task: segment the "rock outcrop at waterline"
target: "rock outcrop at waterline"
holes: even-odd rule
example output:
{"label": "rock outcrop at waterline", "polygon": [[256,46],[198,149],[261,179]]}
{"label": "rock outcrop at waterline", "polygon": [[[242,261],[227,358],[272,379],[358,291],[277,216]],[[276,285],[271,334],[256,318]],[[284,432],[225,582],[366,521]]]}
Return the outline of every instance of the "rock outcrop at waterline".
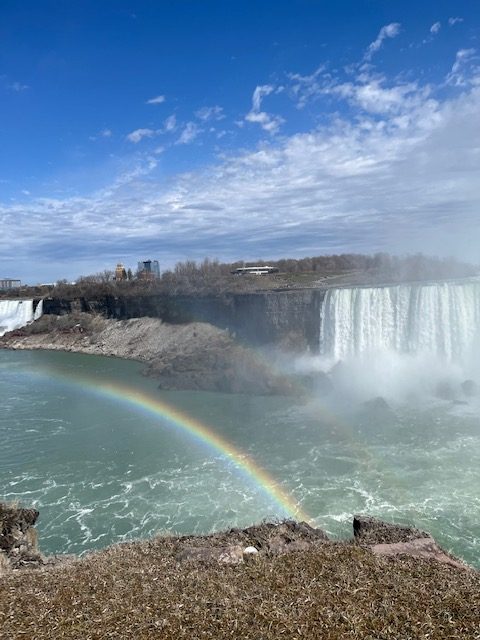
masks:
{"label": "rock outcrop at waterline", "polygon": [[126,320],[115,320],[84,313],[74,313],[63,316],[45,315],[33,324],[9,333],[0,339],[0,346],[12,349],[35,349],[58,350],[106,356],[112,356],[135,360],[145,363],[144,374],[157,380],[161,389],[215,391],[255,394],[288,394],[296,390],[292,381],[285,376],[275,372],[251,349],[236,342],[229,332],[205,323],[196,322],[182,325],[167,324],[156,318],[145,317]]}
{"label": "rock outcrop at waterline", "polygon": [[[237,564],[263,556],[270,558],[294,552],[304,552],[321,544],[337,544],[330,540],[325,532],[304,522],[287,520],[278,522],[265,522],[242,529],[234,528],[227,531],[201,536],[164,537],[164,544],[171,548],[178,562],[216,562],[228,564]],[[389,523],[369,516],[357,515],[353,519],[354,540],[344,543],[358,545],[380,556],[410,556],[451,565],[456,568],[469,569],[469,567],[440,548],[429,534],[413,527]],[[39,567],[58,564],[63,559],[70,559],[74,556],[58,556],[48,557],[41,554],[37,544],[38,537],[34,526],[39,516],[39,511],[33,508],[23,508],[15,504],[0,503],[0,566],[3,570]]]}

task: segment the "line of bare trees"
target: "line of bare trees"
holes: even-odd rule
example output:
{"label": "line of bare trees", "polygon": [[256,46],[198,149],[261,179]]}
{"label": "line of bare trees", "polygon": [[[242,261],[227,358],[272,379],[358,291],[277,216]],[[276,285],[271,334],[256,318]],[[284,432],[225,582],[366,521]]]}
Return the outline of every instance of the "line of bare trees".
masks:
{"label": "line of bare trees", "polygon": [[[480,268],[449,258],[432,257],[421,254],[395,256],[385,253],[378,253],[374,255],[352,254],[327,255],[295,259],[291,258],[266,261],[262,259],[252,262],[222,263],[215,259],[206,258],[199,262],[192,260],[177,263],[173,269],[164,271],[160,278],[143,279],[136,276],[129,270],[126,280],[115,280],[115,272],[108,270],[78,278],[74,285],[64,280],[51,286],[35,287],[23,287],[14,291],[0,292],[0,297],[25,296],[37,297],[50,296],[70,298],[109,295],[147,295],[158,293],[173,295],[204,295],[209,293],[220,294],[226,292],[245,292],[268,288],[280,288],[288,282],[290,286],[301,285],[306,281],[303,276],[311,275],[311,282],[326,276],[349,274],[368,274],[370,282],[405,282],[466,277],[478,274]],[[238,267],[266,264],[278,268],[279,273],[267,276],[233,276],[231,272]]]}

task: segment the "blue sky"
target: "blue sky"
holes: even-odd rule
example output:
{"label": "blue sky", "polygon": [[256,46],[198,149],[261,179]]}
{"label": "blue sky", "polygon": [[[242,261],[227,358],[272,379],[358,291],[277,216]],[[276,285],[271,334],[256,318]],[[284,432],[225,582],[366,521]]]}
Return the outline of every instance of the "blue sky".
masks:
{"label": "blue sky", "polygon": [[19,277],[28,282],[51,281],[113,268],[118,260],[133,268],[139,259],[158,259],[164,269],[183,259],[250,260],[344,252],[425,252],[480,261],[480,5],[478,1],[438,2],[281,0],[246,2],[223,0],[100,0],[1,0],[0,17],[0,277]]}

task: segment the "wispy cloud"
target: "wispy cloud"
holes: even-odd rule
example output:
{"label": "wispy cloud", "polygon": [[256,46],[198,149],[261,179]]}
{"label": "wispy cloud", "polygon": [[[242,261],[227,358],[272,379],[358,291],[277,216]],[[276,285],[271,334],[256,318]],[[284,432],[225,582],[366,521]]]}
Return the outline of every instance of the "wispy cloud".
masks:
{"label": "wispy cloud", "polygon": [[456,24],[463,22],[465,20],[461,17],[451,17],[448,19],[448,23],[450,26],[454,26]]}
{"label": "wispy cloud", "polygon": [[175,114],[172,114],[164,120],[163,127],[163,132],[166,133],[170,133],[176,130],[177,124],[176,118]]}
{"label": "wispy cloud", "polygon": [[466,86],[470,81],[471,75],[468,71],[468,66],[474,57],[476,52],[472,47],[468,49],[462,49],[457,52],[455,61],[446,79],[447,83],[456,86]]}
{"label": "wispy cloud", "polygon": [[303,108],[312,97],[320,95],[324,82],[322,78],[326,68],[325,65],[320,65],[312,74],[303,76],[303,75],[291,73],[287,75],[292,84],[291,85],[290,90],[293,94],[299,109]]}
{"label": "wispy cloud", "polygon": [[193,142],[198,136],[201,130],[196,123],[190,121],[186,124],[181,133],[180,136],[176,142],[176,144],[189,144]]}
{"label": "wispy cloud", "polygon": [[252,98],[252,108],[245,117],[245,121],[258,124],[262,127],[261,128],[271,134],[276,134],[284,120],[282,117],[269,114],[261,110],[262,101],[267,96],[274,92],[277,89],[272,85],[262,85],[255,88]]}
{"label": "wispy cloud", "polygon": [[213,120],[213,121],[217,121],[221,120],[225,118],[222,107],[217,105],[210,107],[204,107],[200,109],[195,112],[195,116],[202,121],[205,122]]}
{"label": "wispy cloud", "polygon": [[103,128],[98,134],[89,136],[89,140],[94,141],[98,140],[100,138],[106,139],[110,138],[114,135],[113,134],[112,130],[108,128]]}
{"label": "wispy cloud", "polygon": [[368,47],[364,57],[365,60],[370,60],[375,53],[382,47],[383,43],[386,39],[390,39],[396,37],[400,32],[401,27],[400,23],[390,23],[390,24],[383,26],[380,30],[376,39]]}
{"label": "wispy cloud", "polygon": [[148,128],[140,128],[133,131],[126,136],[126,139],[131,142],[136,144],[140,142],[143,138],[150,138],[156,135],[156,131]]}
{"label": "wispy cloud", "polygon": [[[227,259],[305,255],[332,252],[389,250],[395,252],[423,250],[478,260],[480,237],[480,167],[477,154],[480,147],[480,75],[474,49],[459,49],[450,69],[446,67],[443,80],[437,84],[380,73],[370,64],[352,66],[348,72],[320,67],[310,75],[290,74],[282,86],[295,103],[314,106],[312,100],[321,100],[322,122],[303,132],[263,140],[255,147],[230,153],[201,169],[166,178],[159,157],[174,139],[177,145],[189,145],[201,132],[202,118],[178,126],[174,113],[157,129],[136,129],[127,137],[133,143],[176,131],[164,146],[149,151],[150,145],[141,145],[128,155],[123,169],[106,187],[82,197],[19,198],[18,202],[0,203],[1,234],[0,253],[6,264],[34,264],[54,278],[99,270],[120,258],[133,265],[140,255],[156,255],[160,248],[163,263],[209,255]],[[265,100],[279,89],[274,84],[258,85],[253,94],[251,113],[261,117]],[[265,126],[275,117],[265,113]],[[76,273],[67,273],[73,263]]]}
{"label": "wispy cloud", "polygon": [[159,95],[157,96],[152,98],[146,101],[146,104],[154,105],[163,104],[166,100],[165,96],[163,95]]}
{"label": "wispy cloud", "polygon": [[430,27],[430,32],[433,34],[437,34],[441,29],[441,22],[437,21]]}
{"label": "wispy cloud", "polygon": [[[354,119],[336,118],[326,127],[286,137],[276,144],[235,155],[204,170],[181,175],[167,184],[155,175],[156,162],[147,156],[117,178],[112,185],[88,197],[61,199],[33,199],[27,204],[0,205],[5,232],[0,239],[0,250],[4,256],[24,257],[42,263],[46,254],[61,273],[74,259],[78,265],[113,263],[120,255],[134,263],[136,255],[158,251],[160,238],[163,259],[167,264],[181,258],[213,255],[226,259],[345,251],[418,250],[445,252],[464,256],[477,255],[480,238],[480,209],[478,149],[480,145],[480,87],[470,84],[455,97],[433,100],[430,88],[416,84],[387,86],[387,80],[371,84],[368,100],[359,91],[363,78],[338,94],[337,99],[351,101],[356,110]],[[384,104],[381,109],[372,106],[378,99]]]}
{"label": "wispy cloud", "polygon": [[9,85],[9,88],[13,91],[18,93],[26,90],[30,87],[29,86],[20,82],[16,81]]}

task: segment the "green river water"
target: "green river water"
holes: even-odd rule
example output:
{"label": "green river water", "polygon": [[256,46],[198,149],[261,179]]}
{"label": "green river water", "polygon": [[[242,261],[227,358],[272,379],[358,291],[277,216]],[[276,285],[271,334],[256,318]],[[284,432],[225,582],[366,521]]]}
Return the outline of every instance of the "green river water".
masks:
{"label": "green river water", "polygon": [[[275,499],[228,458],[165,419],[94,392],[95,384],[118,383],[145,391],[196,418],[255,460],[312,519],[334,537],[350,537],[353,513],[365,513],[427,529],[446,548],[473,564],[480,567],[480,443],[479,408],[475,401],[462,406],[439,401],[421,403],[392,403],[390,410],[347,401],[329,405],[312,395],[301,399],[232,395],[196,392],[158,392],[155,382],[141,377],[139,364],[115,359],[55,352],[0,351],[0,500],[19,500],[26,506],[34,505],[41,511],[38,525],[41,550],[46,553],[82,552],[114,543],[164,532],[203,533],[289,515]],[[90,386],[74,381],[80,375]]]}

